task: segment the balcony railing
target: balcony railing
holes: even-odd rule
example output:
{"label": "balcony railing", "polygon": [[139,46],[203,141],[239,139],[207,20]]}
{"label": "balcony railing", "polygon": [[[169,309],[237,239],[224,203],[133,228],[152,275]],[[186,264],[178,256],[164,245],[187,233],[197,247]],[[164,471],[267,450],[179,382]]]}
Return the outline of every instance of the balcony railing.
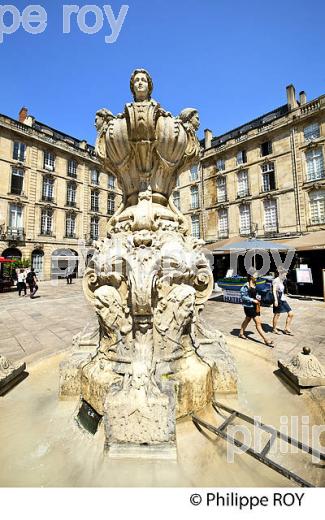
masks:
{"label": "balcony railing", "polygon": [[315,217],[311,219],[310,220],[310,225],[318,225],[325,224],[325,216],[323,217]]}
{"label": "balcony railing", "polygon": [[278,224],[273,224],[275,225],[269,224],[264,226],[264,233],[269,236],[278,234],[279,230]]}
{"label": "balcony railing", "polygon": [[237,198],[241,198],[246,197],[250,195],[249,190],[240,190],[242,191],[238,191],[237,194]]}
{"label": "balcony railing", "polygon": [[218,239],[225,239],[229,237],[229,230],[225,230],[227,231],[219,231],[218,234]]}
{"label": "balcony railing", "polygon": [[54,198],[53,196],[42,195],[42,201],[45,202],[53,202]]}
{"label": "balcony railing", "polygon": [[41,229],[41,235],[47,236],[51,236],[53,235],[53,231],[51,230],[45,229]]}
{"label": "balcony railing", "polygon": [[91,211],[93,212],[97,212],[98,214],[99,210],[99,206],[97,205],[91,205]]}
{"label": "balcony railing", "polygon": [[11,241],[15,241],[24,242],[25,240],[25,233],[24,228],[7,227],[7,231],[6,231],[4,239],[7,240]]}
{"label": "balcony railing", "polygon": [[74,233],[70,232],[72,233],[66,233],[65,238],[75,239],[77,238],[76,233],[72,232]]}
{"label": "balcony railing", "polygon": [[76,201],[68,200],[67,199],[66,205],[70,207],[76,207]]}
{"label": "balcony railing", "polygon": [[253,230],[252,227],[248,227],[246,228],[240,228],[240,236],[248,236],[252,235]]}
{"label": "balcony railing", "polygon": [[314,175],[309,175],[307,174],[305,183],[306,182],[316,182],[316,181],[325,179],[325,170],[318,170],[318,171],[313,174]]}

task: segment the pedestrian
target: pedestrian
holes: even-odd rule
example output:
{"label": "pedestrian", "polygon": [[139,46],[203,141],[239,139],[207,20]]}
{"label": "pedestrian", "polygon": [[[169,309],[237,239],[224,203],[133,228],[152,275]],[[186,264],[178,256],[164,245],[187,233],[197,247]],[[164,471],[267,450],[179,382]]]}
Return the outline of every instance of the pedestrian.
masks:
{"label": "pedestrian", "polygon": [[285,294],[285,288],[284,283],[286,279],[287,273],[284,269],[280,269],[276,272],[276,276],[272,283],[273,296],[274,300],[273,307],[273,328],[272,332],[276,334],[281,334],[277,327],[278,321],[281,314],[287,314],[285,326],[283,333],[287,335],[294,335],[290,329],[292,321],[294,315],[291,308],[286,299]]}
{"label": "pedestrian", "polygon": [[20,267],[17,277],[17,288],[19,297],[21,296],[21,292],[24,291],[24,296],[26,296],[27,292],[26,280],[26,276],[25,269],[21,268]]}
{"label": "pedestrian", "polygon": [[252,319],[253,319],[256,327],[257,332],[258,332],[267,346],[271,347],[275,346],[272,340],[268,340],[262,328],[261,320],[260,315],[260,301],[261,297],[257,293],[256,287],[257,273],[251,274],[247,274],[247,283],[242,287],[240,291],[245,314],[245,318],[241,326],[239,337],[246,340],[245,330]]}
{"label": "pedestrian", "polygon": [[73,277],[72,273],[68,273],[70,274],[67,274],[66,278],[67,282],[67,284],[72,284],[72,277]]}
{"label": "pedestrian", "polygon": [[38,289],[37,281],[38,281],[34,268],[31,268],[30,272],[27,274],[26,281],[29,287],[30,291],[30,298],[34,298],[36,293]]}

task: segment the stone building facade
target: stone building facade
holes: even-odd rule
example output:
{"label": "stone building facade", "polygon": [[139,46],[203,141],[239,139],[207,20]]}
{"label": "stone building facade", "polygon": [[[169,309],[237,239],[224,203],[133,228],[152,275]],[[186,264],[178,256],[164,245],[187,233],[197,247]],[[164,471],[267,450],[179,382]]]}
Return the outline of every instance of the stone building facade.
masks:
{"label": "stone building facade", "polygon": [[[218,137],[213,137],[211,130],[205,130],[205,138],[201,142],[201,158],[199,166],[181,174],[174,195],[174,202],[188,218],[193,234],[202,237],[214,251],[228,242],[251,236],[268,240],[279,239],[304,251],[303,242],[307,238],[309,251],[321,250],[324,258],[325,235],[325,95],[308,102],[305,93],[301,92],[297,101],[294,85],[288,85],[287,90],[287,103],[264,115]],[[306,261],[318,261],[313,254],[313,260],[308,257]]]}
{"label": "stone building facade", "polygon": [[[27,109],[20,110],[19,121],[0,114],[0,255],[9,258],[28,258],[41,279],[48,279],[64,270],[64,256],[79,255],[80,243],[90,247],[94,239],[106,236],[106,223],[121,201],[121,194],[114,177],[102,172],[99,164],[94,155],[94,148],[85,141],[76,139],[37,121],[27,113]],[[82,260],[74,262],[76,275],[83,270]]]}

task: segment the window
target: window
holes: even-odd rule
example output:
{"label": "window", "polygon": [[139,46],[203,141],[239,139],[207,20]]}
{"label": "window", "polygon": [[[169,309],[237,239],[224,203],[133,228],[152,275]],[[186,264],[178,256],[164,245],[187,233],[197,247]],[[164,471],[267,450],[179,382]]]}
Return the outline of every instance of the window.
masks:
{"label": "window", "polygon": [[268,232],[277,232],[278,219],[277,218],[277,210],[276,201],[274,200],[268,200],[264,202],[265,224],[265,231]]}
{"label": "window", "polygon": [[115,185],[115,177],[113,175],[109,175],[108,178],[108,188],[110,189],[114,189]]}
{"label": "window", "polygon": [[108,194],[107,211],[108,215],[113,215],[115,211],[115,197],[114,193],[110,193]]}
{"label": "window", "polygon": [[74,238],[75,236],[75,230],[76,216],[72,213],[68,213],[66,217],[66,237],[70,238]]}
{"label": "window", "polygon": [[53,153],[48,151],[45,151],[44,154],[44,169],[46,169],[50,171],[54,171],[55,167],[55,157]]}
{"label": "window", "polygon": [[266,141],[261,144],[261,156],[266,156],[272,153],[272,142],[270,141]]}
{"label": "window", "polygon": [[76,205],[76,185],[74,182],[70,182],[67,186],[67,205],[73,207],[77,206]]}
{"label": "window", "polygon": [[318,123],[312,123],[304,128],[304,137],[305,141],[308,141],[319,138],[320,136],[320,127]]}
{"label": "window", "polygon": [[321,147],[316,149],[313,149],[306,152],[307,172],[307,181],[311,181],[320,179],[324,178],[324,163],[323,156]]}
{"label": "window", "polygon": [[225,170],[225,160],[223,159],[217,159],[216,163],[216,167],[218,171],[222,171]]}
{"label": "window", "polygon": [[45,208],[42,210],[41,217],[41,234],[44,235],[51,235],[52,233],[52,229],[53,213],[51,209]]}
{"label": "window", "polygon": [[24,170],[19,168],[12,168],[11,183],[11,193],[14,194],[21,195],[23,192],[23,190]]}
{"label": "window", "polygon": [[95,185],[99,185],[99,178],[100,174],[97,170],[93,169],[91,172],[91,184]]}
{"label": "window", "polygon": [[250,206],[248,204],[244,204],[239,207],[240,216],[240,234],[244,234],[245,235],[250,234],[251,230],[251,217]]}
{"label": "window", "polygon": [[310,212],[311,224],[325,224],[325,190],[320,190],[318,191],[314,191],[309,194],[310,202]]}
{"label": "window", "polygon": [[91,218],[90,233],[91,239],[96,240],[99,238],[99,221],[98,217],[93,217]]}
{"label": "window", "polygon": [[43,268],[44,252],[40,250],[34,250],[32,254],[32,267],[33,267],[35,271],[37,276],[42,276]]}
{"label": "window", "polygon": [[273,162],[265,164],[261,167],[262,170],[262,176],[263,192],[267,192],[276,189],[275,181],[275,177],[274,164]]}
{"label": "window", "polygon": [[227,209],[222,209],[218,211],[218,230],[219,238],[227,238],[229,233],[228,228],[228,213]]}
{"label": "window", "polygon": [[48,177],[44,177],[43,180],[42,199],[44,201],[51,202],[53,199],[53,189],[54,181],[52,178]]}
{"label": "window", "polygon": [[237,165],[239,165],[247,162],[247,155],[245,150],[241,150],[243,151],[238,152],[236,157],[237,163]]}
{"label": "window", "polygon": [[239,172],[238,172],[237,176],[238,190],[237,196],[239,197],[243,197],[248,195],[249,194],[248,183],[248,172],[247,170],[243,170]]}
{"label": "window", "polygon": [[24,143],[18,142],[14,142],[13,155],[13,159],[18,161],[23,162],[25,161],[26,153],[26,146]]}
{"label": "window", "polygon": [[191,209],[195,209],[199,207],[199,194],[198,187],[196,186],[192,186],[191,189]]}
{"label": "window", "polygon": [[224,177],[218,177],[217,180],[217,202],[225,202],[227,199],[226,182],[226,178]]}
{"label": "window", "polygon": [[67,174],[72,177],[76,177],[77,175],[77,163],[74,159],[70,159],[68,162],[68,165]]}
{"label": "window", "polygon": [[178,191],[174,191],[173,194],[173,200],[174,204],[179,211],[181,209],[180,202],[180,192]]}
{"label": "window", "polygon": [[91,211],[99,212],[99,192],[95,190],[92,190],[91,193]]}
{"label": "window", "polygon": [[190,181],[194,181],[198,180],[198,165],[195,165],[190,168]]}
{"label": "window", "polygon": [[22,229],[22,206],[15,204],[10,204],[9,209],[9,231],[11,232],[14,230],[18,231]]}
{"label": "window", "polygon": [[196,238],[200,238],[200,222],[199,215],[192,215],[191,217],[192,235],[193,236]]}

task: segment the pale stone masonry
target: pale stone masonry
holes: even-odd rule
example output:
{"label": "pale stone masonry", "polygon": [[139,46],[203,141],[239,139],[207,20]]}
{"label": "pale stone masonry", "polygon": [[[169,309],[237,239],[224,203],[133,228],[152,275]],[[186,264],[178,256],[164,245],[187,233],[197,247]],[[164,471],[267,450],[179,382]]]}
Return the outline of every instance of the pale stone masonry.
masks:
{"label": "pale stone masonry", "polygon": [[201,157],[198,171],[184,171],[179,178],[179,186],[174,193],[174,200],[178,200],[181,211],[186,214],[193,233],[211,243],[240,235],[249,236],[255,232],[261,238],[288,238],[323,229],[325,225],[325,94],[307,103],[306,93],[301,92],[297,101],[294,87],[291,85],[287,87],[287,104],[282,106],[219,137],[213,137],[211,130],[205,130],[205,139],[201,141]]}
{"label": "pale stone masonry", "polygon": [[[78,253],[78,240],[84,240],[89,247],[93,239],[106,237],[106,228],[109,217],[117,208],[121,201],[121,193],[114,177],[103,172],[94,154],[94,148],[85,141],[76,139],[37,121],[27,113],[27,109],[21,109],[18,120],[0,114],[0,256],[30,258],[41,279],[49,279],[53,273],[53,255],[60,254],[61,249],[71,249],[73,253]],[[79,262],[79,271],[83,268]]]}

